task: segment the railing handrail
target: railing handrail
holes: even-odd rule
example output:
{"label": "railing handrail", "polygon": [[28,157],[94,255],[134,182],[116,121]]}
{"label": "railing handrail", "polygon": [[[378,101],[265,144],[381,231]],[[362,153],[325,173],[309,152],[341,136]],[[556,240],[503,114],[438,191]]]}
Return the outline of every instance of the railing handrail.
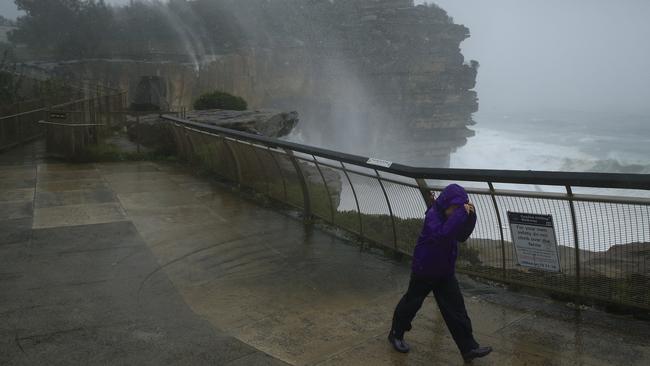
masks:
{"label": "railing handrail", "polygon": [[[73,100],[58,104],[49,106],[46,106],[39,108],[10,115],[4,116],[0,116],[0,121],[4,120],[18,117],[34,113],[46,111],[50,109],[65,107],[73,104],[80,103],[96,99],[96,97],[92,97],[84,98]],[[124,93],[123,92],[112,94],[102,95],[102,97],[109,96],[113,96]]]}
{"label": "railing handrail", "polygon": [[105,124],[101,123],[85,123],[81,124],[67,123],[52,122],[48,121],[40,120],[38,122],[39,124],[48,125],[60,126],[71,127],[90,127],[105,126]]}
{"label": "railing handrail", "polygon": [[[81,103],[96,99],[96,97],[91,97],[72,100],[70,101],[52,105],[47,107],[44,107],[14,114],[7,116],[0,116],[0,120],[14,118],[38,112],[41,112],[56,108],[66,107],[72,104]],[[121,94],[125,92],[121,92],[113,94],[102,95],[102,97],[109,97]],[[65,111],[71,113],[84,113],[77,111]]]}
{"label": "railing handrail", "polygon": [[626,189],[650,190],[650,174],[595,173],[589,172],[567,172],[520,170],[466,169],[450,168],[435,168],[415,167],[397,163],[393,163],[390,167],[381,166],[368,163],[368,157],[345,153],[297,143],[285,141],[273,138],[195,122],[169,115],[160,115],[163,119],[207,132],[215,133],[261,144],[269,147],[290,149],[298,152],[315,155],[323,158],[335,160],[384,172],[419,179],[467,181],[498,183],[542,185]]}
{"label": "railing handrail", "polygon": [[31,110],[18,113],[10,115],[4,116],[0,116],[0,121],[5,119],[9,119],[18,117],[22,116],[27,115],[38,112],[41,112],[47,109],[46,107],[42,107],[40,108]]}

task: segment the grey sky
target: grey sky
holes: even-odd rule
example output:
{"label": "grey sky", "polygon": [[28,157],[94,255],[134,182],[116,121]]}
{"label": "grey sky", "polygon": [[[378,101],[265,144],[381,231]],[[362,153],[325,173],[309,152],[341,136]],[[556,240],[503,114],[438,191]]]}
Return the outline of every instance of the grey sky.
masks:
{"label": "grey sky", "polygon": [[457,0],[434,0],[459,23],[467,25],[473,36],[462,45],[466,58],[480,60],[478,87],[481,109],[507,111],[512,108],[529,109],[570,109],[590,111],[650,112],[650,21],[650,1],[646,0]]}
{"label": "grey sky", "polygon": [[14,0],[0,0],[0,15],[4,16],[4,17],[12,19],[16,18],[19,14],[13,1]]}

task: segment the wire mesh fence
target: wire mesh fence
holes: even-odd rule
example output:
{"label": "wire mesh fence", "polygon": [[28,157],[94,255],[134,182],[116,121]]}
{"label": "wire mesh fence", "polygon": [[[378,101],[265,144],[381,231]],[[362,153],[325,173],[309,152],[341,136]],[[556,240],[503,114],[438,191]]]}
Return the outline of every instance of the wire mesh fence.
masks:
{"label": "wire mesh fence", "polygon": [[[492,172],[448,169],[444,170],[415,168],[398,165],[386,166],[370,164],[367,158],[359,157],[195,123],[169,116],[163,116],[171,125],[180,155],[185,159],[205,165],[222,177],[304,211],[305,218],[314,216],[385,248],[410,255],[417,241],[431,192],[436,197],[447,183],[461,180],[477,210],[477,225],[470,239],[461,244],[457,264],[458,271],[494,280],[538,288],[575,297],[650,309],[650,177],[641,175],[605,175],[579,173],[553,174],[546,172]],[[516,225],[511,218],[512,213],[550,217],[558,268],[554,270],[526,265],[514,234]],[[572,186],[589,187],[589,194],[574,194]],[[611,196],[612,189],[622,189],[627,193]]]}

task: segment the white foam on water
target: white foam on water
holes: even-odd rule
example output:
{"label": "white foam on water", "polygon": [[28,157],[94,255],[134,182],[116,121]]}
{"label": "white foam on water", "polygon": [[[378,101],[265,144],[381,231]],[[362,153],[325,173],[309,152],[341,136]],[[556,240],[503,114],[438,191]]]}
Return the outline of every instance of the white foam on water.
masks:
{"label": "white foam on water", "polygon": [[561,171],[567,159],[585,161],[584,169],[588,169],[594,157],[581,151],[577,145],[573,147],[546,143],[536,141],[529,136],[518,133],[482,127],[474,128],[476,135],[469,139],[468,143],[451,156],[451,168],[467,168],[513,170],[542,170]]}

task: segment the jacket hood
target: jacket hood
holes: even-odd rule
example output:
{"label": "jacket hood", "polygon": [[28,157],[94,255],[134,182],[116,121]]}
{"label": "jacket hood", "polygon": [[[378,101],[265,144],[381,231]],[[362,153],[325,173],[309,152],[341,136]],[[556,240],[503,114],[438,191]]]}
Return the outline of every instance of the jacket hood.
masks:
{"label": "jacket hood", "polygon": [[450,184],[444,189],[436,199],[436,205],[439,210],[443,211],[453,205],[463,205],[469,201],[468,195],[463,187],[457,184]]}

